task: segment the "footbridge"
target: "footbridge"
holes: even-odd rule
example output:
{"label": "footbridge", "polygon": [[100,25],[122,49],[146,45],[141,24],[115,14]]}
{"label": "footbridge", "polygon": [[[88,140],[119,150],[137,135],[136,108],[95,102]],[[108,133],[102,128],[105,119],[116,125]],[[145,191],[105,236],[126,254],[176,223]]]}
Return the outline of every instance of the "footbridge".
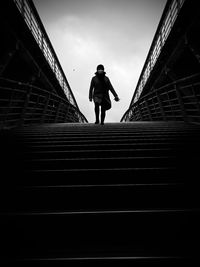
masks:
{"label": "footbridge", "polygon": [[200,234],[199,164],[200,138],[200,115],[199,44],[200,20],[196,1],[184,0],[171,0],[167,2],[129,107],[119,123],[107,123],[99,125],[89,123],[79,109],[71,89],[32,1],[18,0],[8,0],[0,11],[1,34],[5,41],[1,42],[0,63],[0,73],[1,129],[0,133],[1,161],[1,209],[0,213],[1,233],[1,266],[13,265],[28,266],[108,266],[117,264],[121,266],[169,266],[176,264],[191,266],[199,264]]}

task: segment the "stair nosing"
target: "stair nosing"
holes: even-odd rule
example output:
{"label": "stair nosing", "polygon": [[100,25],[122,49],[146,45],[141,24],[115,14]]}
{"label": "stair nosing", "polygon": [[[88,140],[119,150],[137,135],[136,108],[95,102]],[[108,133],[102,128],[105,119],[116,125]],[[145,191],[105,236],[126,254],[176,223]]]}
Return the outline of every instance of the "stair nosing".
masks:
{"label": "stair nosing", "polygon": [[73,215],[93,215],[120,214],[156,214],[161,213],[159,214],[172,213],[172,214],[179,213],[190,213],[195,211],[199,213],[200,209],[191,209],[185,208],[187,209],[144,209],[124,210],[89,210],[69,211],[57,211],[29,212],[9,212],[4,214],[4,215],[11,216],[62,216],[64,215],[68,216]]}

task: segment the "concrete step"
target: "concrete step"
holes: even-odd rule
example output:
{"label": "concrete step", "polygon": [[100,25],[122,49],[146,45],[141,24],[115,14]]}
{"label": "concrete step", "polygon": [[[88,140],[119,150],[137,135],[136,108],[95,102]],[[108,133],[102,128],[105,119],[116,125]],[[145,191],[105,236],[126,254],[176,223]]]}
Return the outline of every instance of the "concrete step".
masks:
{"label": "concrete step", "polygon": [[58,257],[52,258],[54,257],[39,258],[41,257],[30,259],[25,259],[21,260],[19,258],[16,262],[22,266],[50,266],[97,266],[95,267],[102,266],[116,266],[114,265],[123,266],[150,266],[148,265],[168,267],[174,265],[189,266],[189,264],[198,264],[199,260],[196,253],[191,259],[191,257],[187,259],[181,257],[171,256],[132,256],[131,255],[127,256],[98,256],[76,257]]}
{"label": "concrete step", "polygon": [[[89,143],[95,142],[95,141],[103,143],[104,142],[112,142],[110,141],[117,142],[125,142],[126,144],[126,141],[130,142],[130,141],[134,142],[134,141],[138,142],[145,141],[177,141],[177,139],[182,142],[186,140],[187,139],[188,141],[188,135],[182,136],[178,134],[176,135],[162,134],[164,135],[156,134],[151,134],[145,135],[139,134],[137,135],[121,135],[117,136],[113,135],[107,136],[109,135],[101,136],[99,135],[91,137],[79,136],[73,135],[75,136],[54,137],[56,136],[50,137],[40,137],[42,138],[37,137],[33,138],[32,136],[28,138],[23,136],[23,142],[32,144],[31,143],[35,144],[40,143],[51,143],[52,141],[55,143],[63,142],[65,143],[69,142],[71,143],[75,142],[82,143],[88,142]],[[193,134],[192,137],[196,137]],[[18,137],[19,141],[21,140]]]}
{"label": "concrete step", "polygon": [[[28,148],[30,148],[24,151],[30,153],[36,151],[60,151],[65,150],[63,151],[79,150],[81,149],[86,151],[89,150],[111,150],[116,149],[116,143],[111,144],[105,143],[97,143],[99,144],[93,143],[87,143],[83,144],[83,143],[79,144],[77,143],[73,144],[69,143],[67,144],[59,143],[55,143],[51,142],[50,144],[45,143],[41,144],[42,143],[36,144],[29,144]],[[145,141],[147,142],[121,143],[117,144],[117,149],[123,149],[121,150],[130,149],[153,149],[151,148],[160,149],[173,149],[171,150],[181,149],[183,145],[183,143],[179,142],[165,142],[167,141],[159,142],[160,141],[149,142]]]}
{"label": "concrete step", "polygon": [[28,159],[60,159],[69,158],[67,159],[74,158],[101,158],[105,157],[105,156],[110,158],[117,157],[122,157],[120,158],[126,157],[128,158],[132,156],[143,157],[141,156],[154,157],[159,157],[157,156],[164,157],[168,157],[173,154],[178,153],[177,150],[168,148],[162,148],[147,149],[143,148],[139,149],[129,149],[131,148],[123,149],[99,149],[85,149],[81,148],[74,150],[49,150],[41,149],[38,151],[30,151],[25,154],[27,160]]}
{"label": "concrete step", "polygon": [[199,226],[200,220],[198,168],[200,143],[199,141],[200,127],[176,122],[140,122],[135,123],[108,123],[103,126],[91,124],[50,124],[25,127],[2,134],[2,173],[1,202],[5,204],[1,214],[1,241],[3,245],[3,254],[8,263],[32,266],[62,266],[78,264],[84,266],[98,266],[114,264],[144,266],[151,264],[159,266],[171,266],[170,264],[198,262],[198,258],[200,234]]}
{"label": "concrete step", "polygon": [[[136,210],[143,209],[149,210],[154,209],[166,209],[181,209],[198,208],[198,201],[199,199],[197,190],[194,187],[179,183],[158,184],[154,183],[155,184],[107,184],[97,185],[93,184],[87,185],[70,185],[48,186],[23,186],[15,188],[8,187],[3,189],[4,199],[4,205],[2,208],[10,212],[28,212],[63,211],[90,211],[94,210],[98,211],[105,210],[114,210],[119,209],[123,210],[128,209],[132,209]],[[188,198],[185,197],[187,194]]]}
{"label": "concrete step", "polygon": [[[51,212],[39,213],[35,212],[31,213],[13,213],[3,217],[4,231],[2,234],[2,240],[14,240],[9,249],[14,248],[17,255],[29,255],[36,256],[41,250],[44,256],[49,251],[58,250],[65,251],[65,255],[69,256],[88,255],[92,251],[81,250],[85,247],[102,247],[113,244],[118,248],[123,247],[121,251],[127,247],[132,247],[132,254],[139,255],[137,245],[142,243],[146,244],[151,243],[152,248],[165,247],[165,255],[169,256],[172,252],[170,244],[183,242],[184,247],[174,249],[174,255],[184,257],[185,250],[190,248],[191,241],[199,240],[200,236],[199,223],[199,210],[178,210],[105,210],[101,211]],[[148,249],[142,253],[148,255]],[[106,256],[106,249],[102,253]],[[157,249],[157,256],[160,251]]]}
{"label": "concrete step", "polygon": [[105,169],[110,168],[115,168],[116,166],[119,168],[126,168],[130,167],[134,168],[161,167],[171,167],[176,166],[176,157],[170,156],[141,156],[119,157],[108,157],[107,155],[101,158],[94,157],[88,158],[82,157],[84,158],[51,158],[33,159],[25,161],[27,169],[47,169],[54,170],[73,169],[77,168],[78,169],[92,169],[101,168]]}
{"label": "concrete step", "polygon": [[71,140],[76,139],[80,139],[91,140],[97,138],[103,139],[106,138],[106,139],[113,138],[117,139],[120,138],[136,138],[134,139],[140,138],[161,137],[161,134],[163,137],[170,138],[175,138],[179,137],[183,139],[183,138],[190,137],[197,137],[196,133],[194,131],[188,132],[183,132],[163,131],[159,130],[161,131],[149,131],[133,132],[129,131],[119,132],[121,131],[115,132],[100,132],[102,133],[96,132],[92,133],[82,132],[78,132],[70,133],[66,132],[60,133],[51,133],[44,131],[40,133],[24,133],[22,132],[17,135],[18,139],[22,138],[28,141],[29,140],[51,140],[56,139],[63,140],[67,139]]}
{"label": "concrete step", "polygon": [[[60,211],[65,210],[69,211],[80,210],[91,210],[118,209],[116,208],[124,209],[128,208],[129,209],[178,209],[198,207],[198,193],[192,195],[191,192],[195,192],[195,188],[189,188],[182,184],[170,184],[122,184],[88,185],[70,185],[48,186],[26,186],[15,188],[4,188],[2,194],[4,194],[4,206],[2,210],[17,211],[43,211],[47,210],[52,211]],[[186,194],[190,195],[189,199],[184,198]],[[15,202],[11,200],[15,198]]]}
{"label": "concrete step", "polygon": [[[180,172],[177,173],[175,167],[158,167],[124,168],[118,168],[117,166],[114,168],[86,168],[82,169],[78,168],[70,169],[38,169],[23,171],[23,175],[19,177],[10,177],[9,181],[11,181],[15,185],[56,185],[63,184],[61,185],[103,184],[118,184],[123,183],[127,184],[138,183],[173,183],[187,181],[187,177]],[[189,179],[192,180],[192,177]]]}
{"label": "concrete step", "polygon": [[[199,226],[199,210],[188,210],[184,209],[172,210],[120,210],[84,211],[62,211],[52,212],[48,211],[44,212],[9,213],[3,220],[10,228],[6,235],[9,237],[15,237],[16,242],[29,246],[43,246],[55,248],[59,244],[67,248],[72,244],[77,244],[81,242],[97,244],[99,242],[114,241],[128,244],[131,242],[137,243],[138,241],[151,239],[153,244],[153,242],[175,240],[189,240],[191,234],[195,234],[195,238],[199,238],[200,233]],[[23,232],[19,231],[23,228]]]}
{"label": "concrete step", "polygon": [[131,131],[159,130],[157,129],[164,130],[170,130],[172,129],[176,131],[189,131],[194,130],[198,128],[200,128],[199,125],[195,124],[186,124],[185,122],[175,121],[134,121],[136,122],[120,123],[106,123],[103,127],[100,125],[96,125],[92,123],[53,123],[37,124],[26,126],[21,127],[23,128],[18,129],[18,132],[41,132],[44,130],[50,132],[61,132],[65,131],[70,132],[77,132],[81,131],[92,132],[97,132],[108,131],[106,132],[115,131],[126,131],[133,130]]}

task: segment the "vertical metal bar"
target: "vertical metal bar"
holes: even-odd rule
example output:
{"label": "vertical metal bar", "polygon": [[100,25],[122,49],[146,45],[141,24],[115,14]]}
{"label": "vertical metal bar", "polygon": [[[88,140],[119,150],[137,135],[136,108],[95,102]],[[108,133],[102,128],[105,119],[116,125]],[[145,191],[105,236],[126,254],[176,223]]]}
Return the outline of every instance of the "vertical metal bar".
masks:
{"label": "vertical metal bar", "polygon": [[55,118],[54,122],[56,123],[58,119],[59,115],[60,105],[61,107],[61,102],[58,102],[57,110],[56,111]]}
{"label": "vertical metal bar", "polygon": [[151,113],[147,100],[145,98],[145,103],[149,116],[149,120],[153,121],[152,120],[152,116]]}
{"label": "vertical metal bar", "polygon": [[49,93],[46,97],[46,100],[45,105],[43,111],[43,113],[41,117],[41,123],[44,123],[45,121],[46,114],[49,103],[50,98],[50,94]]}
{"label": "vertical metal bar", "polygon": [[37,98],[37,99],[35,107],[35,112],[36,110],[35,115],[36,120],[37,118],[38,113],[36,112],[38,112],[37,109],[39,108],[40,96],[38,93]]}
{"label": "vertical metal bar", "polygon": [[194,89],[194,87],[195,86],[191,85],[192,92],[196,103],[197,111],[200,117],[200,103]]}
{"label": "vertical metal bar", "polygon": [[175,85],[175,89],[178,100],[182,114],[184,121],[187,121],[188,120],[187,116],[187,112],[186,112],[183,100],[181,95],[180,88],[176,83]]}
{"label": "vertical metal bar", "polygon": [[[168,91],[167,90],[166,94],[169,105],[170,105],[171,113],[172,114],[174,119],[176,120],[176,116],[174,114],[173,108],[171,103],[170,98]],[[169,119],[169,118],[168,117],[168,119]]]}
{"label": "vertical metal bar", "polygon": [[143,115],[140,107],[140,103],[138,103],[138,109],[141,120],[143,120]]}
{"label": "vertical metal bar", "polygon": [[21,116],[20,125],[23,125],[24,123],[25,117],[29,103],[31,94],[32,92],[32,86],[30,86],[32,85],[28,86],[27,91],[28,91],[24,102],[24,105]]}
{"label": "vertical metal bar", "polygon": [[3,126],[6,126],[6,123],[8,119],[11,107],[12,107],[12,99],[14,99],[14,97],[15,91],[13,90],[12,89],[11,94],[9,101],[8,106],[5,110],[6,110],[3,121]]}
{"label": "vertical metal bar", "polygon": [[129,114],[129,121],[131,121],[135,120],[135,116],[133,111],[133,107],[132,107]]}
{"label": "vertical metal bar", "polygon": [[[155,113],[155,117],[157,117],[157,113],[154,99],[154,97],[153,95],[151,99],[152,99],[153,106]],[[153,120],[153,117],[152,118]]]}
{"label": "vertical metal bar", "polygon": [[156,94],[159,106],[162,116],[163,120],[167,121],[166,120],[166,117],[163,106],[162,101],[160,95],[161,94],[157,91],[156,90]]}

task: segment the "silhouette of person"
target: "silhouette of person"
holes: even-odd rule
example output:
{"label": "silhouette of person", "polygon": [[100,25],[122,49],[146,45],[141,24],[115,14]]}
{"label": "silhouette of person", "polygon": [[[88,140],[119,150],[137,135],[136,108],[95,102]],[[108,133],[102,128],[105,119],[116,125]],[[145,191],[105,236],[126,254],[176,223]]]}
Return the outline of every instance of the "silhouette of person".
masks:
{"label": "silhouette of person", "polygon": [[104,123],[105,118],[106,114],[106,110],[109,110],[111,107],[111,101],[109,95],[109,91],[111,91],[111,92],[115,98],[114,99],[115,101],[119,101],[119,98],[112,85],[109,79],[105,74],[107,73],[105,72],[104,71],[104,66],[101,64],[97,66],[97,72],[96,70],[95,75],[91,80],[91,82],[89,92],[89,101],[94,101],[95,109],[94,107],[96,119],[95,124],[99,124],[99,117],[100,105],[101,107],[101,125],[105,124]]}

